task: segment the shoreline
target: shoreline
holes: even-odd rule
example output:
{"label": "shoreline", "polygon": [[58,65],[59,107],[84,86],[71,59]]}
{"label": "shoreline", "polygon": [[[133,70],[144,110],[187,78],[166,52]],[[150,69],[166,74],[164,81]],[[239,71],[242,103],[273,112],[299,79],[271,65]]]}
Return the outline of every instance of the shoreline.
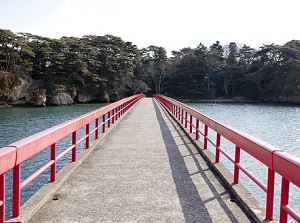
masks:
{"label": "shoreline", "polygon": [[[177,100],[184,103],[269,103],[267,102],[263,102],[258,100],[242,99],[175,99]],[[278,102],[273,102],[276,103]]]}

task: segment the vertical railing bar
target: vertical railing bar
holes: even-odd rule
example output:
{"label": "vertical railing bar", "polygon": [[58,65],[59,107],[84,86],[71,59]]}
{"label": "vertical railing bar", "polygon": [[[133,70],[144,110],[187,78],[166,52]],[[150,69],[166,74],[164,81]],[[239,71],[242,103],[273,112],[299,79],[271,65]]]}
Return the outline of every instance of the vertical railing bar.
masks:
{"label": "vertical railing bar", "polygon": [[289,181],[283,177],[282,178],[281,195],[280,212],[280,223],[286,223],[288,219],[288,214],[284,209],[285,206],[288,205],[289,199]]}
{"label": "vertical railing bar", "polygon": [[89,148],[90,146],[89,142],[90,140],[90,135],[89,137],[90,131],[90,124],[88,124],[90,123],[86,124],[86,134],[87,138],[86,139],[86,148]]}
{"label": "vertical railing bar", "polygon": [[188,119],[187,112],[185,110],[185,128],[187,128],[187,123]]}
{"label": "vertical railing bar", "polygon": [[205,149],[209,148],[207,147],[208,141],[207,139],[208,135],[208,127],[206,124],[204,127],[204,149]]}
{"label": "vertical railing bar", "polygon": [[199,140],[199,119],[196,119],[196,140]]}
{"label": "vertical railing bar", "polygon": [[268,176],[267,191],[266,208],[266,218],[267,220],[271,220],[273,219],[273,215],[274,199],[275,181],[275,171],[273,169],[269,168],[268,169]]}
{"label": "vertical railing bar", "polygon": [[218,163],[219,163],[220,159],[220,152],[219,148],[220,146],[221,136],[218,132],[217,134],[216,145],[216,153],[215,162]]}
{"label": "vertical railing bar", "polygon": [[190,113],[190,124],[189,122],[190,129],[190,133],[192,133],[193,127],[193,117]]}
{"label": "vertical railing bar", "polygon": [[234,165],[235,163],[234,170],[234,183],[237,184],[239,183],[239,169],[238,165],[240,162],[240,147],[236,146],[235,151],[235,161]]}
{"label": "vertical railing bar", "polygon": [[118,114],[119,116],[118,111],[118,105],[116,108],[116,122],[118,119]]}
{"label": "vertical railing bar", "polygon": [[1,174],[0,177],[0,201],[4,202],[2,204],[1,206],[0,204],[0,223],[5,223],[5,174]]}
{"label": "vertical railing bar", "polygon": [[102,119],[102,133],[105,133],[105,127],[106,123],[105,118],[106,120],[105,114],[103,114]]}
{"label": "vertical railing bar", "polygon": [[13,198],[12,217],[18,217],[20,214],[20,198],[21,192],[20,185],[21,181],[20,174],[21,176],[20,163],[13,168]]}
{"label": "vertical railing bar", "polygon": [[95,134],[95,139],[98,139],[99,137],[99,118],[96,118],[95,121],[95,129],[96,127]]}
{"label": "vertical railing bar", "polygon": [[76,149],[77,139],[77,133],[75,130],[72,134],[72,144],[74,147],[72,150],[72,162],[76,162],[76,153],[77,147]]}
{"label": "vertical railing bar", "polygon": [[184,115],[184,111],[181,107],[181,124],[183,124]]}
{"label": "vertical railing bar", "polygon": [[56,143],[53,143],[51,146],[51,160],[55,162],[51,165],[50,172],[50,182],[55,182],[56,180]]}

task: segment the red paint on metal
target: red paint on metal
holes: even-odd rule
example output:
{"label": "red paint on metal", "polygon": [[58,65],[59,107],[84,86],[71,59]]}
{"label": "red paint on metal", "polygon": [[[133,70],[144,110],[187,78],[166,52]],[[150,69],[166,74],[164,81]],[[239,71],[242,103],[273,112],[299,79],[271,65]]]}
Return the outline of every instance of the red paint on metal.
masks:
{"label": "red paint on metal", "polygon": [[77,133],[75,130],[72,134],[72,144],[74,147],[72,150],[72,162],[76,162],[76,152],[77,138]]}
{"label": "red paint on metal", "polygon": [[98,139],[99,137],[99,118],[97,118],[95,122],[95,129],[96,127],[95,135],[95,139]]}
{"label": "red paint on metal", "polygon": [[[281,174],[282,178],[281,204],[280,211],[280,222],[287,222],[287,216],[289,215],[299,222],[300,222],[300,215],[288,206],[289,186],[290,182],[300,188],[300,158],[291,155],[279,149],[252,136],[230,126],[212,118],[186,105],[171,98],[161,95],[156,95],[153,97],[160,101],[164,104],[171,103],[170,110],[181,123],[184,121],[180,120],[180,115],[179,111],[183,110],[196,119],[196,139],[198,140],[199,125],[197,122],[199,121],[204,124],[205,127],[203,137],[204,135],[204,149],[207,149],[207,143],[209,142],[217,148],[216,153],[216,161],[219,161],[219,152],[225,155],[230,161],[234,163],[234,183],[238,183],[239,179],[239,170],[241,170],[263,190],[267,193],[266,206],[266,219],[271,221],[273,217],[274,195],[275,173]],[[240,164],[240,150],[243,150],[262,163],[268,168],[268,181],[267,186],[265,185],[244,167]],[[236,147],[234,160],[220,147],[218,140],[219,136],[221,136],[233,143]],[[213,141],[209,139],[208,132],[208,128],[209,128],[217,133],[217,141],[215,145]]]}
{"label": "red paint on metal", "polygon": [[89,138],[90,132],[90,125],[88,124],[86,124],[86,137],[87,135],[86,140],[86,149],[90,147],[89,140],[90,142],[90,136]]}
{"label": "red paint on metal", "polygon": [[16,217],[20,215],[20,201],[21,187],[20,168],[20,164],[17,164],[13,169],[13,200],[12,217]]}
{"label": "red paint on metal", "polygon": [[189,123],[190,129],[190,133],[192,133],[193,125],[193,116],[190,115],[190,119]]}
{"label": "red paint on metal", "polygon": [[240,147],[236,146],[235,153],[235,158],[234,165],[235,163],[234,170],[234,183],[237,184],[239,183],[239,167],[237,166],[240,162]]}
{"label": "red paint on metal", "polygon": [[220,162],[220,149],[219,151],[221,139],[221,136],[218,132],[216,142],[216,151],[215,162],[218,163]]}
{"label": "red paint on metal", "polygon": [[275,182],[275,171],[273,169],[269,168],[268,169],[268,181],[267,189],[266,194],[267,192],[266,205],[266,218],[268,219],[272,219],[273,217],[274,198]]}
{"label": "red paint on metal", "polygon": [[102,123],[103,121],[102,126],[102,133],[105,133],[105,129],[106,125],[105,127],[106,123],[106,118],[104,113],[102,117]]}
{"label": "red paint on metal", "polygon": [[[98,135],[99,121],[97,121],[101,116],[103,117],[102,130],[105,133],[105,115],[115,109],[117,112],[116,119],[138,101],[146,96],[142,94],[126,98],[90,112],[38,133],[11,144],[0,149],[0,187],[1,185],[0,194],[0,223],[4,222],[5,214],[5,173],[11,169],[13,169],[13,201],[12,216],[17,218],[20,214],[20,201],[21,189],[27,185],[38,176],[47,169],[50,168],[50,181],[55,182],[56,162],[69,152],[72,151],[72,161],[76,162],[76,146],[86,139],[86,147],[89,147],[90,136],[95,130],[95,134]],[[51,145],[51,160],[22,182],[20,177],[21,163],[49,147]],[[56,155],[56,143],[71,134],[72,134],[72,146],[71,146],[58,155]],[[77,141],[76,131],[84,127],[86,128],[86,135]],[[96,128],[90,132],[90,123],[94,121],[96,122]]]}
{"label": "red paint on metal", "polygon": [[196,119],[196,140],[199,140],[199,121],[200,120]]}
{"label": "red paint on metal", "polygon": [[1,175],[6,172],[8,171],[6,170],[12,169],[15,165],[16,161],[17,149],[14,147],[2,147],[4,148],[0,149],[0,164],[1,162],[0,169],[0,175]]}
{"label": "red paint on metal", "polygon": [[206,124],[204,127],[204,149],[207,149],[208,147],[208,127]]}
{"label": "red paint on metal", "polygon": [[281,197],[280,212],[280,223],[286,223],[288,219],[288,211],[285,207],[288,205],[289,197],[289,182],[286,178],[282,177]]}
{"label": "red paint on metal", "polygon": [[0,223],[4,223],[5,221],[5,174],[0,174]]}
{"label": "red paint on metal", "polygon": [[51,145],[51,159],[53,162],[52,166],[51,164],[50,175],[50,182],[55,182],[56,180],[56,143],[55,143]]}

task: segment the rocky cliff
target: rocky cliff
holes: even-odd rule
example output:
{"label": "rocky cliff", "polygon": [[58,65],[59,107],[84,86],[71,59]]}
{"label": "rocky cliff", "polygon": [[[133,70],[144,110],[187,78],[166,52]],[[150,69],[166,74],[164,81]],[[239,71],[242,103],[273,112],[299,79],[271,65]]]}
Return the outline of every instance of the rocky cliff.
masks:
{"label": "rocky cliff", "polygon": [[16,106],[43,106],[50,105],[54,106],[71,105],[77,103],[102,102],[108,102],[109,100],[107,93],[100,95],[83,91],[81,92],[60,92],[62,91],[54,92],[48,92],[41,81],[34,80],[30,77],[26,77],[20,80],[20,84],[9,90],[9,92],[5,92],[0,90],[0,106],[5,106],[9,105]]}

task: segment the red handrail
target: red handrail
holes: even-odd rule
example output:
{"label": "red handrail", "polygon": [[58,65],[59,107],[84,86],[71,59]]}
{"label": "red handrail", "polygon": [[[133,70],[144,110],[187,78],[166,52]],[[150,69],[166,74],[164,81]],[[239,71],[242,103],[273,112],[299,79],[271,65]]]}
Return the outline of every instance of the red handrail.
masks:
{"label": "red handrail", "polygon": [[[196,140],[199,140],[199,132],[203,137],[204,149],[207,149],[207,143],[210,142],[216,149],[216,162],[219,162],[219,157],[220,153],[224,154],[230,161],[234,163],[234,183],[239,183],[239,170],[241,170],[262,189],[266,192],[267,197],[266,202],[266,220],[272,220],[273,216],[274,197],[275,177],[275,172],[282,176],[281,200],[280,209],[280,223],[286,223],[289,215],[297,221],[300,222],[300,215],[295,212],[288,204],[289,192],[289,184],[290,182],[300,188],[300,159],[254,137],[208,116],[180,102],[168,97],[161,95],[153,95],[159,101],[183,124],[185,128],[189,127],[190,134],[195,129]],[[258,179],[240,163],[240,150],[243,150],[268,167],[268,180],[267,185],[264,184]],[[221,136],[232,142],[236,147],[234,157],[232,157],[225,152],[220,146]],[[208,136],[208,128],[215,131],[217,135],[217,139],[215,144]],[[204,133],[199,128],[199,121],[204,125]],[[193,123],[194,119],[196,122],[196,127]]]}
{"label": "red handrail", "polygon": [[[138,101],[146,96],[142,94],[138,94],[121,100],[90,112],[38,133],[11,144],[0,149],[0,223],[5,223],[5,173],[13,168],[13,200],[12,217],[18,217],[20,214],[20,203],[21,189],[23,188],[47,169],[50,168],[50,181],[54,182],[56,178],[56,162],[62,157],[69,152],[72,151],[72,162],[76,162],[76,146],[85,140],[86,144],[86,148],[89,148],[90,135],[95,133],[95,139],[98,139],[99,128],[102,128],[102,132],[105,132],[105,128],[108,127]],[[21,163],[51,146],[51,160],[22,182],[20,177],[21,169]],[[66,149],[60,154],[56,155],[56,142],[72,134],[72,146]],[[83,128],[84,126],[86,130],[85,136],[77,140],[76,134],[79,129]],[[90,131],[90,123],[95,121],[95,127]],[[102,122],[99,126],[99,116],[102,120]]]}

